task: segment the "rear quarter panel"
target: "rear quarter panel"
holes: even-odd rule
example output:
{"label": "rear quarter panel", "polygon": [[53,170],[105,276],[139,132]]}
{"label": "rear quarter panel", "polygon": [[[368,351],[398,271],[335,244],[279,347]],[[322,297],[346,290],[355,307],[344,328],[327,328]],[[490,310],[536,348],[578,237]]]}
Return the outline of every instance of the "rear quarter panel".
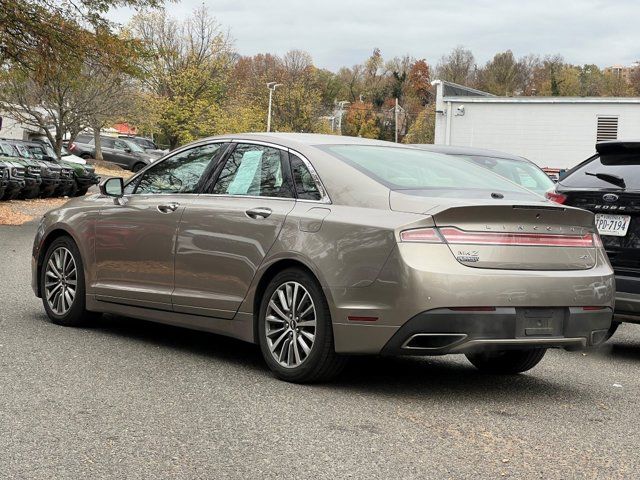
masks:
{"label": "rear quarter panel", "polygon": [[424,219],[424,215],[400,213],[380,209],[331,205],[299,201],[289,214],[277,240],[257,272],[246,299],[239,310],[243,312],[252,312],[258,282],[267,269],[278,261],[287,259],[301,262],[313,272],[326,292],[331,306],[331,288],[360,288],[372,285],[396,245],[397,229],[401,226]]}

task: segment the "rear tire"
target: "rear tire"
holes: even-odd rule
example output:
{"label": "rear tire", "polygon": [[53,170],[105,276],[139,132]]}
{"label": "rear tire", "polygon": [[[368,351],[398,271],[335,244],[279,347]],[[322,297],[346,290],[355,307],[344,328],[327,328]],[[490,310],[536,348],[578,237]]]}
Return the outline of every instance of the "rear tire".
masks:
{"label": "rear tire", "polygon": [[282,380],[298,383],[309,383],[326,381],[338,375],[346,363],[346,359],[335,352],[332,323],[328,304],[320,286],[312,275],[300,268],[289,268],[277,274],[269,283],[261,299],[258,321],[259,344],[265,361],[274,374]]}
{"label": "rear tire", "polygon": [[97,318],[100,314],[86,310],[86,294],[83,264],[79,251],[74,241],[68,235],[55,239],[46,251],[39,277],[42,299],[45,310],[50,320],[56,324],[76,327],[84,325]]}
{"label": "rear tire", "polygon": [[529,370],[536,366],[542,359],[547,351],[544,347],[539,349],[494,351],[470,354],[466,354],[467,359],[477,368],[483,372],[495,374],[518,374]]}
{"label": "rear tire", "polygon": [[81,155],[79,156],[83,159],[87,160],[92,158],[92,156],[88,153],[84,153],[80,154]]}
{"label": "rear tire", "polygon": [[621,324],[621,322],[613,321],[607,333],[604,338],[603,343],[607,341],[614,335]]}
{"label": "rear tire", "polygon": [[139,162],[135,164],[134,165],[132,168],[132,172],[136,173],[138,172],[146,166],[144,163]]}

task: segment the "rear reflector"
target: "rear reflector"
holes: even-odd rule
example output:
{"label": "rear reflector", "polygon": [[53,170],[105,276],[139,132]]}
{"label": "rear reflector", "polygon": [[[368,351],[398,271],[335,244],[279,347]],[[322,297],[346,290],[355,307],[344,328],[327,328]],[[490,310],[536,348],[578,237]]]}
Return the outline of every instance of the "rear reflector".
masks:
{"label": "rear reflector", "polygon": [[584,305],[583,310],[588,311],[592,311],[605,309],[607,307],[601,306],[585,306]]}
{"label": "rear reflector", "polygon": [[495,245],[524,246],[545,246],[568,247],[595,247],[597,235],[591,233],[583,235],[568,235],[546,234],[520,233],[469,232],[463,231],[452,227],[440,228],[440,232],[447,243],[456,244]]}
{"label": "rear reflector", "polygon": [[374,322],[378,320],[378,317],[364,316],[348,316],[348,320],[350,321],[359,322]]}

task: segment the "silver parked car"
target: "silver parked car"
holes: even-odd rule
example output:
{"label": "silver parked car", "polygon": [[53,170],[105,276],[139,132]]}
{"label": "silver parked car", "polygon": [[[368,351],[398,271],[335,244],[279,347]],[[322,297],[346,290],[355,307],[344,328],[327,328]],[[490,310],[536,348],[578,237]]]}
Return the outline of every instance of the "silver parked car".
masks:
{"label": "silver parked car", "polygon": [[124,182],[120,177],[102,181],[100,193],[76,199],[47,214],[39,225],[33,248],[33,287],[53,323],[77,326],[103,311],[222,334],[259,344],[267,364],[282,379],[300,382],[324,380],[339,372],[348,354],[425,355],[463,353],[479,369],[512,374],[533,368],[550,347],[580,348],[601,343],[611,323],[614,288],[612,271],[595,230],[592,212],[557,205],[467,160],[385,142],[346,137],[303,134],[244,134],[205,139],[178,149]]}

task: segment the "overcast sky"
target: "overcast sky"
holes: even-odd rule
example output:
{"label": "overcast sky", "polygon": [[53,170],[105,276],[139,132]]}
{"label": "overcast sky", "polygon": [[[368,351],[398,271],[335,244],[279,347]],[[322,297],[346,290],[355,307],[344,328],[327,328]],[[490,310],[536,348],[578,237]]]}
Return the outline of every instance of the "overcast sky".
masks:
{"label": "overcast sky", "polygon": [[[223,26],[229,28],[239,54],[248,55],[267,52],[282,54],[291,49],[301,49],[310,52],[317,66],[334,69],[359,63],[369,56],[374,47],[380,48],[385,59],[406,54],[422,58],[435,65],[442,55],[461,44],[473,51],[477,62],[484,63],[497,52],[510,49],[518,56],[530,53],[563,55],[567,61],[577,64],[592,63],[603,66],[640,60],[640,0],[469,0],[456,2],[449,0],[232,0],[205,0],[204,3]],[[180,18],[186,17],[203,2],[195,0],[183,0],[166,7],[170,14]],[[125,24],[132,12],[122,8],[111,13],[111,19]]]}

